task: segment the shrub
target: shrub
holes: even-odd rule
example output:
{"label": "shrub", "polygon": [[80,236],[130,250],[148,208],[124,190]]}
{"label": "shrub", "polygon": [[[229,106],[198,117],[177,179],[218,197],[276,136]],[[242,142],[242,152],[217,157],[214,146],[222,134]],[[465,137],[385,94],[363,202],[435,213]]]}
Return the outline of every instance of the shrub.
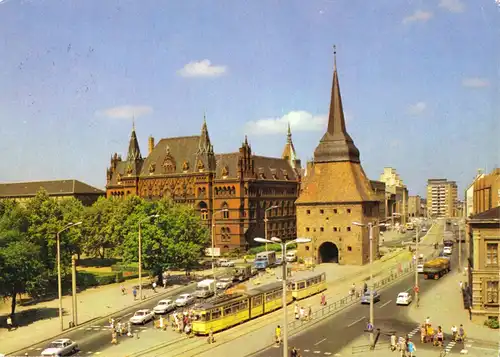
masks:
{"label": "shrub", "polygon": [[95,286],[111,284],[117,282],[123,281],[123,273],[109,272],[103,273],[83,271],[77,271],[77,284],[80,288],[84,288],[95,287]]}
{"label": "shrub", "polygon": [[80,259],[77,261],[77,265],[83,267],[109,267],[116,263],[120,261],[119,259],[111,258],[83,258],[85,259]]}
{"label": "shrub", "polygon": [[499,322],[497,318],[488,318],[484,323],[484,325],[492,329],[499,329]]}
{"label": "shrub", "polygon": [[138,272],[138,264],[136,263],[131,263],[127,264],[115,264],[111,266],[111,270],[115,272]]}

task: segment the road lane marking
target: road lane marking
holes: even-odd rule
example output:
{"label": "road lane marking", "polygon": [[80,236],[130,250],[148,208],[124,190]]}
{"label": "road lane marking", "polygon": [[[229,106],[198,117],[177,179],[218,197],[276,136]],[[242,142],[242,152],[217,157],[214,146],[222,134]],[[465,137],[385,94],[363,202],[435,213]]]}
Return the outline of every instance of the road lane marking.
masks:
{"label": "road lane marking", "polygon": [[411,287],[406,290],[404,291],[407,292],[408,292],[414,288]]}
{"label": "road lane marking", "polygon": [[315,346],[325,341],[327,339],[325,338],[321,340],[314,344],[314,346]]}
{"label": "road lane marking", "polygon": [[327,352],[323,353],[326,355],[330,355],[333,353]]}
{"label": "road lane marking", "polygon": [[133,313],[130,313],[123,316],[124,317],[125,317],[133,315]]}
{"label": "road lane marking", "polygon": [[320,351],[314,351],[314,354],[318,354],[322,352]]}
{"label": "road lane marking", "polygon": [[43,349],[41,348],[36,348],[37,351],[41,351]]}
{"label": "road lane marking", "polygon": [[359,319],[353,322],[346,327],[351,327],[357,323],[360,322],[366,318],[364,316]]}
{"label": "road lane marking", "polygon": [[305,349],[304,352],[309,352],[310,350],[309,349]]}
{"label": "road lane marking", "polygon": [[92,354],[93,352],[92,351],[88,351],[87,354]]}
{"label": "road lane marking", "polygon": [[382,308],[386,306],[393,301],[391,300],[388,301],[380,306],[379,308]]}
{"label": "road lane marking", "polygon": [[31,347],[27,350],[31,351],[35,350],[35,347]]}

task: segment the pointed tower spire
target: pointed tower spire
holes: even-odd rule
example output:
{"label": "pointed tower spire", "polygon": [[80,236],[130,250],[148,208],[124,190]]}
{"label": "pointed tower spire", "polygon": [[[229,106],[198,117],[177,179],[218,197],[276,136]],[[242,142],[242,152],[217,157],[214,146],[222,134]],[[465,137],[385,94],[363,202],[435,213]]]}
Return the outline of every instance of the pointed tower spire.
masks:
{"label": "pointed tower spire", "polygon": [[292,137],[290,124],[288,121],[287,134],[287,139],[282,155],[282,159],[287,160],[294,169],[299,168],[300,168],[301,164],[300,165],[300,160],[298,160],[297,156],[292,139]]}
{"label": "pointed tower spire", "polygon": [[287,135],[287,143],[292,143],[292,138],[291,131],[290,122],[288,122]]}
{"label": "pointed tower spire", "polygon": [[198,153],[213,153],[212,147],[209,136],[206,119],[206,115],[204,112],[203,122],[202,126],[200,139],[199,142]]}
{"label": "pointed tower spire", "polygon": [[346,128],[339,83],[336,60],[336,48],[334,45],[334,69],[329,112],[327,131],[322,138],[314,153],[314,162],[340,162],[345,161],[356,162],[360,163],[359,152],[352,139],[347,132]]}
{"label": "pointed tower spire", "polygon": [[128,149],[127,158],[128,161],[134,161],[142,159],[138,142],[135,130],[135,124],[133,121],[133,126],[130,139],[129,141],[129,145]]}

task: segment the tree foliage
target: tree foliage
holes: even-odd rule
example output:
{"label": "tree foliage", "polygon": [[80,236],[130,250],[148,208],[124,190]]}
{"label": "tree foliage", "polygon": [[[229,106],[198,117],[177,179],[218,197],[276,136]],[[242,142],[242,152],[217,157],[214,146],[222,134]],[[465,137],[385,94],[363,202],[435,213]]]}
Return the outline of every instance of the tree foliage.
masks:
{"label": "tree foliage", "polygon": [[[149,201],[133,196],[124,199],[102,198],[89,207],[84,207],[81,202],[73,198],[58,200],[51,199],[46,191],[41,190],[23,207],[13,201],[0,201],[0,282],[0,295],[11,297],[13,302],[12,311],[14,312],[16,302],[14,297],[19,293],[27,293],[33,296],[39,296],[51,291],[56,291],[57,272],[56,253],[57,232],[60,232],[61,262],[63,277],[69,276],[72,254],[85,254],[91,257],[121,257],[127,262],[138,262],[138,244],[139,222],[141,227],[143,267],[159,274],[166,268],[173,267],[188,270],[196,264],[204,249],[208,244],[209,235],[206,227],[191,207],[175,203],[171,200]],[[81,226],[64,229],[69,223],[82,222]],[[152,215],[159,215],[155,219]]]}

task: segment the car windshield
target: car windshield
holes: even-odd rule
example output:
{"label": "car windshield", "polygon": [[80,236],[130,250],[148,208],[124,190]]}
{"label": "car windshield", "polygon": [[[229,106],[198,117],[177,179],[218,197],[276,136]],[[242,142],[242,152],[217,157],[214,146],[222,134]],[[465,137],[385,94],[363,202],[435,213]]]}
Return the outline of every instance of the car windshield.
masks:
{"label": "car windshield", "polygon": [[403,293],[401,293],[401,295],[400,293],[398,297],[401,298],[406,298],[407,295]]}
{"label": "car windshield", "polygon": [[157,304],[160,305],[166,305],[167,303],[167,301],[161,301]]}
{"label": "car windshield", "polygon": [[[365,294],[365,296],[370,296],[371,294],[371,292],[370,291],[366,291]],[[373,294],[376,295],[376,291],[374,291]]]}
{"label": "car windshield", "polygon": [[63,343],[59,342],[52,342],[49,346],[49,348],[61,348],[63,347]]}
{"label": "car windshield", "polygon": [[265,257],[258,257],[257,256],[256,261],[267,261],[267,258]]}
{"label": "car windshield", "polygon": [[141,316],[145,315],[145,312],[141,311],[139,311],[135,313],[135,316]]}

